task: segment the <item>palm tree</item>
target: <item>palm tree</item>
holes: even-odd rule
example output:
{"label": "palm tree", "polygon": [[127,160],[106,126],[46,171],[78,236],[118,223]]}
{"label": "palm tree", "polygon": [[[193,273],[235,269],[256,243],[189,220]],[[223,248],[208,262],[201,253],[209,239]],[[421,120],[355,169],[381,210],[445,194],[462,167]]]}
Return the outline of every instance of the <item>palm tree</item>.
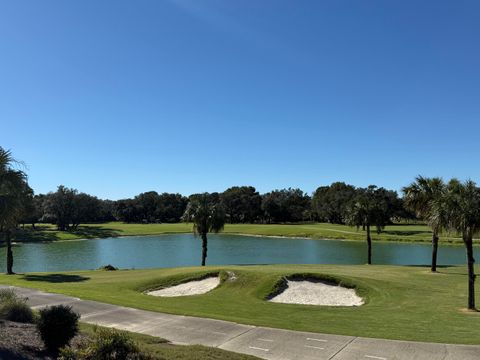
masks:
{"label": "palm tree", "polygon": [[7,274],[13,274],[12,233],[18,222],[19,217],[22,216],[24,195],[28,186],[26,183],[26,176],[23,171],[17,170],[13,167],[16,162],[11,155],[11,152],[0,147],[0,232],[3,232],[7,248]]}
{"label": "palm tree", "polygon": [[480,190],[473,181],[469,180],[463,183],[456,179],[452,179],[448,184],[445,199],[436,205],[443,208],[447,215],[448,223],[448,228],[461,234],[466,250],[466,254],[468,273],[468,309],[475,310],[475,281],[473,247],[473,236],[480,232]]}
{"label": "palm tree", "polygon": [[445,185],[442,179],[437,177],[429,178],[418,176],[413,183],[403,188],[405,204],[409,209],[415,212],[417,216],[425,220],[432,230],[432,248],[431,271],[436,273],[437,263],[437,254],[438,250],[439,234],[446,224],[444,213],[435,211],[442,211],[442,207],[434,206],[436,202],[440,201],[445,192]]}
{"label": "palm tree", "polygon": [[207,255],[207,244],[208,246],[207,233],[212,232],[217,233],[223,230],[226,218],[225,213],[221,205],[211,194],[204,193],[202,194],[192,196],[183,217],[184,221],[193,222],[193,231],[195,235],[200,235],[202,240],[202,261],[200,265],[205,266]]}
{"label": "palm tree", "polygon": [[371,185],[365,189],[358,189],[358,194],[357,195],[347,209],[346,223],[351,226],[355,226],[359,229],[360,225],[366,229],[367,251],[367,263],[372,264],[372,249],[371,226],[375,226],[379,234],[389,220],[389,212],[387,203],[384,196],[386,191],[382,188],[379,189],[375,186]]}

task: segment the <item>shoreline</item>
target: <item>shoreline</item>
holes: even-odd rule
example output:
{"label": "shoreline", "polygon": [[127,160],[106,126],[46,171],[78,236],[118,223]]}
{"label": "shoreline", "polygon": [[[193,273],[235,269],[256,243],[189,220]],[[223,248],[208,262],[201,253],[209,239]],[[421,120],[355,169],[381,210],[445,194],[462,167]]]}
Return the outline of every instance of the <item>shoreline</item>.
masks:
{"label": "shoreline", "polygon": [[[132,237],[163,236],[161,235],[173,235],[194,234],[190,232],[166,232],[146,234],[118,235],[114,236],[89,238],[65,239],[46,241],[16,241],[12,242],[12,245],[20,245],[23,243],[30,243],[47,244],[55,242],[67,242],[80,241],[99,240]],[[363,239],[330,238],[327,237],[317,238],[316,237],[300,236],[272,235],[252,234],[246,233],[224,232],[210,234],[221,235],[232,235],[249,237],[270,238],[301,240],[335,241],[350,242],[363,242],[367,240]],[[413,244],[422,245],[431,245],[431,242],[422,240],[418,241],[405,239],[379,240],[372,239],[372,242],[381,243]],[[462,241],[454,242],[442,242],[440,239],[439,246],[463,246]],[[475,243],[475,238],[473,247],[480,247],[480,242]],[[0,242],[1,246],[4,242]]]}

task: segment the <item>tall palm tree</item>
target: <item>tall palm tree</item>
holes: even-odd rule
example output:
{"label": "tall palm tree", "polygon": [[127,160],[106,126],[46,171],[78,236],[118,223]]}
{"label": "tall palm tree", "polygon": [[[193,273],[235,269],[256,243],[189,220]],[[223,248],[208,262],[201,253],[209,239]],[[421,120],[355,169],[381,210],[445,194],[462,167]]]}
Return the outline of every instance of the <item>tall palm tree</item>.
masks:
{"label": "tall palm tree", "polygon": [[12,156],[11,152],[0,147],[0,230],[4,235],[7,248],[7,274],[13,274],[12,234],[23,211],[23,202],[25,191],[28,186],[26,183],[26,176],[24,172],[14,168],[15,161]]}
{"label": "tall palm tree", "polygon": [[445,214],[442,213],[443,207],[434,206],[436,202],[440,201],[445,192],[445,185],[442,179],[438,177],[429,178],[418,176],[413,183],[403,188],[405,204],[408,208],[416,213],[418,217],[424,219],[432,230],[432,248],[431,271],[436,273],[439,234],[446,224]]}
{"label": "tall palm tree", "polygon": [[207,193],[192,196],[183,217],[184,221],[193,222],[193,231],[195,235],[200,235],[202,242],[202,258],[201,265],[205,266],[207,255],[207,250],[208,244],[207,233],[212,232],[217,233],[223,230],[226,219],[225,213],[222,207],[218,201],[216,201],[212,195]]}
{"label": "tall palm tree", "polygon": [[372,185],[365,189],[358,189],[358,194],[350,204],[347,209],[346,224],[352,226],[356,226],[358,229],[361,225],[366,230],[367,250],[367,263],[372,264],[372,249],[371,226],[376,226],[378,234],[385,226],[389,219],[388,207],[384,197],[384,189],[382,189]]}
{"label": "tall palm tree", "polygon": [[448,224],[448,228],[461,234],[466,250],[466,254],[468,274],[468,309],[475,310],[475,281],[473,247],[473,236],[480,233],[480,190],[473,181],[469,180],[462,183],[456,179],[452,179],[447,186],[446,196],[443,201],[438,203],[437,206],[442,207],[447,214]]}

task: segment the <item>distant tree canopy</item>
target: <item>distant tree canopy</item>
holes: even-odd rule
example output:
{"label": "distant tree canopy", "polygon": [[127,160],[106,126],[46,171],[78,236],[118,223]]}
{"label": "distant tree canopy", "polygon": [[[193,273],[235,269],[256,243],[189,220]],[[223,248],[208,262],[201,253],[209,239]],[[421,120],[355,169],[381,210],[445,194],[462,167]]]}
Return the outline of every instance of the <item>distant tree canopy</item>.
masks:
{"label": "distant tree canopy", "polygon": [[269,223],[274,222],[297,222],[310,220],[311,216],[310,207],[311,209],[310,201],[311,201],[310,197],[301,190],[289,188],[290,189],[275,190],[264,195],[262,201],[262,209],[264,212],[264,220]]}
{"label": "distant tree canopy", "polygon": [[[77,228],[79,224],[111,221],[115,220],[131,223],[176,223],[181,221],[189,203],[203,195],[195,194],[186,197],[177,193],[159,193],[152,191],[141,193],[134,197],[115,201],[98,199],[98,198],[61,185],[55,191],[47,194],[33,195],[33,191],[25,191],[23,205],[19,220],[19,224],[33,224],[43,222],[56,224],[59,229],[64,231]],[[335,182],[330,185],[317,188],[312,197],[298,188],[279,189],[261,195],[253,186],[234,186],[221,193],[209,193],[209,199],[219,204],[225,212],[225,221],[229,223],[291,223],[309,221],[315,221],[345,224],[350,206],[364,190],[342,182]],[[380,188],[386,205],[387,222],[416,218],[415,214],[404,207],[403,199],[399,198],[396,192]]]}
{"label": "distant tree canopy", "polygon": [[[43,215],[39,220],[43,222],[48,222],[55,223],[60,230],[76,229],[80,223],[99,222],[113,220],[111,213],[111,202],[101,200],[96,197],[84,193],[80,193],[76,190],[60,185],[55,192],[47,193],[42,199],[42,204],[37,207],[43,208]],[[39,210],[35,209],[36,213]]]}
{"label": "distant tree canopy", "polygon": [[262,197],[253,186],[242,186],[240,187],[232,187],[224,191],[220,196],[220,200],[225,210],[228,223],[251,223],[259,220],[262,215]]}
{"label": "distant tree canopy", "polygon": [[160,195],[154,191],[138,194],[134,199],[125,199],[116,201],[114,205],[114,214],[116,219],[125,222],[152,223],[172,223],[179,222],[186,208],[188,202],[187,198],[179,194],[162,193]]}
{"label": "distant tree canopy", "polygon": [[346,184],[342,182],[336,182],[328,186],[319,187],[314,193],[312,199],[312,211],[316,220],[324,222],[339,224],[344,224],[345,222],[347,208],[352,199],[358,194],[354,186]]}

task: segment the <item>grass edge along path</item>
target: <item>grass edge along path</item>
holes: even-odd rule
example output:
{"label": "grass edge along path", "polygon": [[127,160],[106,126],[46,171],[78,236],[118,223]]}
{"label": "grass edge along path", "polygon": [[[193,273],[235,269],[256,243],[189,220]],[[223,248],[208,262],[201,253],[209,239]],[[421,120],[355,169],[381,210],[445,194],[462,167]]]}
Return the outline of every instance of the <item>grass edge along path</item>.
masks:
{"label": "grass edge along path", "polygon": [[[120,331],[128,334],[138,346],[142,352],[146,353],[154,357],[154,359],[197,360],[260,360],[260,358],[254,356],[232,352],[215,347],[210,347],[199,345],[179,345],[173,344],[161,338],[139,333],[124,331]],[[95,325],[80,322],[80,327],[81,333],[91,337],[94,333]]]}
{"label": "grass edge along path", "polygon": [[[37,288],[41,290],[60,293],[81,298],[153,311],[218,319],[253,325],[323,333],[402,340],[465,344],[480,344],[480,313],[467,312],[463,310],[466,306],[467,284],[466,269],[460,266],[440,268],[438,274],[431,274],[428,268],[420,267],[365,265],[346,266],[336,265],[269,265],[265,266],[241,266],[176,268],[164,269],[108,271],[87,271],[52,274],[41,273],[9,276],[0,275],[0,284]],[[274,290],[277,283],[285,276],[294,274],[310,274],[316,276],[329,276],[347,284],[357,286],[360,294],[366,298],[366,304],[359,307],[326,307],[270,303],[264,300]],[[226,271],[233,271],[237,276],[236,281],[224,281],[220,287],[204,295],[172,298],[159,298],[143,294],[145,290],[163,287],[201,276],[208,272]],[[479,287],[475,296],[480,297]]]}
{"label": "grass edge along path", "polygon": [[[186,223],[160,224],[131,224],[119,222],[111,222],[98,224],[82,224],[75,230],[64,232],[56,230],[55,226],[47,224],[38,225],[35,231],[28,226],[17,231],[17,241],[25,241],[30,242],[87,239],[127,236],[139,236],[184,233],[190,233],[193,225]],[[298,238],[327,239],[356,240],[365,241],[365,231],[344,225],[321,223],[309,223],[307,224],[226,224],[223,233],[228,234],[238,234],[256,236],[266,236]],[[372,240],[377,241],[418,242],[431,243],[431,231],[426,225],[390,225],[381,233],[372,232]],[[443,234],[440,238],[440,244],[462,244],[462,240],[457,236],[450,234]]]}

